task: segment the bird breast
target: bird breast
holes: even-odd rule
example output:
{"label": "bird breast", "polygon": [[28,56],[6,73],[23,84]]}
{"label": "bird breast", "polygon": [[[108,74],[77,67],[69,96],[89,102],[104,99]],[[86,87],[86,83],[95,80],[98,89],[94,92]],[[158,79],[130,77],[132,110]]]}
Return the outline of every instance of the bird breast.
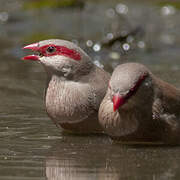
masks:
{"label": "bird breast", "polygon": [[46,93],[46,107],[48,115],[54,120],[59,123],[75,123],[80,122],[84,120],[90,116],[88,115],[93,114],[94,110],[92,106],[94,99],[95,101],[94,95],[90,88],[88,84],[70,81],[65,81],[61,80],[56,77],[51,79],[48,85]]}
{"label": "bird breast", "polygon": [[117,137],[125,136],[133,133],[137,130],[139,125],[138,122],[138,121],[133,111],[129,110],[130,111],[124,110],[123,109],[120,113],[118,110],[114,112],[113,108],[113,104],[111,100],[106,96],[102,102],[99,109],[99,121],[101,125],[104,129],[109,135]]}

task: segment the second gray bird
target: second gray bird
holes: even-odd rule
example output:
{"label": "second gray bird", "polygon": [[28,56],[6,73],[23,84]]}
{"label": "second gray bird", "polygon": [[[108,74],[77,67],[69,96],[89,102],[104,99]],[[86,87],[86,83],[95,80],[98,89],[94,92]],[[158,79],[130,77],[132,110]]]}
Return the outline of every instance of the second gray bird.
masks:
{"label": "second gray bird", "polygon": [[141,143],[176,144],[180,144],[180,90],[169,84],[161,80],[152,74],[148,68],[141,64],[135,63],[127,63],[118,66],[114,71],[110,80],[108,89],[105,97],[102,102],[100,106],[99,113],[99,119],[100,123],[107,134],[111,136],[112,139],[127,143],[139,144]]}

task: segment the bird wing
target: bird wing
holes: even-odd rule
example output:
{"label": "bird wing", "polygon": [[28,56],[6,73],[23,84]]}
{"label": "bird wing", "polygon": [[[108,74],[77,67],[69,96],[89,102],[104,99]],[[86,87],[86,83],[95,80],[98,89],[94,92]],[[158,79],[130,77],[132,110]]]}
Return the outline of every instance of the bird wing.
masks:
{"label": "bird wing", "polygon": [[158,121],[160,125],[161,126],[163,126],[160,128],[165,130],[163,131],[167,131],[176,132],[179,128],[179,123],[177,121],[178,117],[177,119],[176,115],[171,113],[165,112],[165,109],[164,109],[160,99],[158,98],[154,101],[153,106],[153,119],[160,120]]}
{"label": "bird wing", "polygon": [[160,118],[164,111],[161,101],[159,98],[156,98],[156,99],[153,104],[152,109],[152,115],[153,119],[160,119]]}

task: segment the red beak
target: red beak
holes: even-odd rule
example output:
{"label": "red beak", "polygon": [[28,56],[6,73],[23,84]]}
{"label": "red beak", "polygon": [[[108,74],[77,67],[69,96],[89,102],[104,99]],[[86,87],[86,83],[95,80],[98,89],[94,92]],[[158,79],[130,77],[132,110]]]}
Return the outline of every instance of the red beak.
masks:
{"label": "red beak", "polygon": [[[22,48],[25,49],[29,49],[33,51],[38,51],[39,49],[39,43],[35,43],[28,45]],[[22,60],[29,60],[38,61],[39,60],[39,56],[37,55],[30,55],[23,57]]]}
{"label": "red beak", "polygon": [[39,49],[39,43],[35,43],[28,45],[22,48],[25,49],[29,49],[34,51],[38,51]]}
{"label": "red beak", "polygon": [[112,99],[113,103],[113,108],[114,112],[121,106],[125,103],[125,98],[124,97],[119,95],[117,92],[113,97],[113,101]]}

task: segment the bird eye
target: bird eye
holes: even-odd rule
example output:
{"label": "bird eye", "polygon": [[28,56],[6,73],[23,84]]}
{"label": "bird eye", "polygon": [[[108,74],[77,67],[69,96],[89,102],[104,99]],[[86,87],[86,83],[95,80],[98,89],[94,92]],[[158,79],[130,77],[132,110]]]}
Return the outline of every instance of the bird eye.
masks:
{"label": "bird eye", "polygon": [[53,53],[56,49],[54,46],[49,46],[46,51],[49,53]]}

